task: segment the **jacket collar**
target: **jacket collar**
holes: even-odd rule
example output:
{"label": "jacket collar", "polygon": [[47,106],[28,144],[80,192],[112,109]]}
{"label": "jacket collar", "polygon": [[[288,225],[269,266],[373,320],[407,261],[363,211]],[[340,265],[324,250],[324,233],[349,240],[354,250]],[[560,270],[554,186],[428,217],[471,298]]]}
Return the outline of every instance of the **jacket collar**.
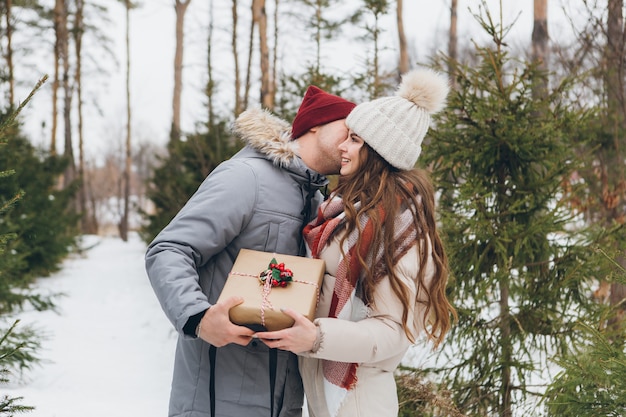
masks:
{"label": "jacket collar", "polygon": [[326,177],[306,166],[297,153],[298,147],[297,141],[291,139],[291,126],[284,120],[263,109],[254,108],[247,110],[240,114],[233,124],[232,129],[233,134],[251,148],[279,167],[306,177],[310,184],[316,187],[321,187],[328,183]]}

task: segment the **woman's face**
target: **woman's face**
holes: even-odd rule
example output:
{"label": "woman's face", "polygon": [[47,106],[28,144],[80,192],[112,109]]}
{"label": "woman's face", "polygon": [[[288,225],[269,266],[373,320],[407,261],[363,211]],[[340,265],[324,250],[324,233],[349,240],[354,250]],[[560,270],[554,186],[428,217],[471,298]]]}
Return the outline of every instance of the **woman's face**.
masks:
{"label": "woman's face", "polygon": [[348,175],[356,172],[361,162],[361,150],[364,143],[363,139],[350,130],[347,139],[338,146],[341,153],[341,164],[340,175]]}

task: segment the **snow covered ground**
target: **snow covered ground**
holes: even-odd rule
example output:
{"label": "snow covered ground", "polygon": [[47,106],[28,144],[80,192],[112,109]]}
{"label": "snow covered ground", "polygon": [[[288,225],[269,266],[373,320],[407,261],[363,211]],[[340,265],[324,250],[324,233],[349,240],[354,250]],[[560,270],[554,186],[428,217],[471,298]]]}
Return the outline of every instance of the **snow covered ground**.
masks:
{"label": "snow covered ground", "polygon": [[[37,353],[43,361],[6,385],[0,385],[0,396],[24,397],[18,404],[32,406],[36,409],[23,415],[27,417],[166,417],[167,412],[176,338],[176,334],[161,309],[146,276],[143,259],[146,246],[137,235],[131,235],[127,243],[116,237],[84,236],[82,247],[90,247],[82,256],[72,256],[62,264],[62,270],[50,277],[38,279],[35,287],[44,294],[63,293],[62,297],[56,298],[57,311],[26,311],[15,317],[21,320],[18,326],[32,325],[42,337],[42,349]],[[406,354],[412,363],[424,362],[424,348],[416,346]],[[304,407],[303,417],[309,416]]]}
{"label": "snow covered ground", "polygon": [[19,314],[20,326],[31,325],[43,336],[42,348],[39,352],[42,362],[7,385],[0,385],[0,394],[24,398],[18,404],[34,406],[35,410],[24,415],[31,417],[109,417],[166,416],[176,336],[157,302],[145,273],[143,259],[145,245],[136,235],[132,235],[127,243],[118,238],[87,236],[82,246],[94,246],[83,255],[68,259],[59,273],[39,280],[36,287],[45,293],[64,293],[63,297],[57,299],[58,311],[29,311]]}

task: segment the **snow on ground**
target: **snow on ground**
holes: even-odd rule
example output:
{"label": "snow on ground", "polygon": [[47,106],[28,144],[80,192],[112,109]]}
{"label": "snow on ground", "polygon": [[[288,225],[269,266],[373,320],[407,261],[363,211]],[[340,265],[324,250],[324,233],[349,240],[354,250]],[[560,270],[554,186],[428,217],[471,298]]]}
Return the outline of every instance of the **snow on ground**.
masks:
{"label": "snow on ground", "polygon": [[[56,299],[57,311],[27,311],[19,314],[19,327],[30,325],[42,336],[42,348],[37,352],[42,362],[7,385],[0,385],[0,396],[24,397],[18,404],[32,406],[36,409],[23,415],[27,417],[166,417],[167,412],[176,338],[175,332],[163,313],[153,292],[144,269],[145,244],[135,235],[131,235],[127,243],[116,237],[84,236],[82,246],[88,248],[83,255],[72,256],[62,264],[62,270],[50,277],[38,279],[36,285],[37,291],[45,294],[60,293],[65,295]],[[429,346],[413,346],[407,354],[410,364],[422,364],[428,361]],[[305,406],[302,417],[309,417]],[[0,327],[7,328],[11,322]]]}
{"label": "snow on ground", "polygon": [[109,417],[166,416],[174,354],[176,334],[161,309],[146,276],[143,260],[145,245],[137,235],[132,235],[126,243],[118,238],[87,236],[82,246],[94,246],[83,255],[69,258],[56,275],[38,280],[36,287],[45,293],[64,293],[63,297],[57,299],[58,311],[28,311],[19,314],[20,326],[31,325],[43,336],[42,348],[39,352],[42,362],[7,385],[0,386],[0,394],[23,398],[18,404],[34,406],[35,410],[24,415],[30,417]]}

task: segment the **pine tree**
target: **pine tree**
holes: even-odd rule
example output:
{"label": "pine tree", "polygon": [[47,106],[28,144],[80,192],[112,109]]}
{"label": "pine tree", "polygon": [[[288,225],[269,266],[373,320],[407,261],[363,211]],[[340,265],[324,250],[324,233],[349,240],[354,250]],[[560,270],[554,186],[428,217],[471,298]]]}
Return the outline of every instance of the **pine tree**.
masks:
{"label": "pine tree", "polygon": [[363,6],[357,13],[355,17],[356,21],[362,19],[362,30],[366,33],[362,38],[367,44],[367,51],[368,55],[365,59],[365,69],[363,73],[355,75],[354,83],[362,89],[367,91],[368,99],[374,99],[384,95],[397,83],[397,69],[395,67],[384,69],[381,54],[383,49],[380,38],[384,30],[381,25],[380,20],[389,13],[390,5],[389,0],[362,0]]}
{"label": "pine tree", "polygon": [[609,340],[602,332],[591,326],[580,324],[580,328],[586,331],[588,339],[586,345],[578,346],[557,362],[564,370],[552,383],[546,395],[546,401],[549,416],[568,417],[620,417],[626,415],[626,353]]}
{"label": "pine tree", "polygon": [[422,162],[430,165],[441,195],[440,204],[442,231],[447,247],[452,277],[451,298],[459,314],[459,322],[452,330],[439,359],[440,369],[461,411],[469,416],[488,416],[537,415],[537,404],[544,388],[548,358],[564,349],[575,335],[572,330],[579,316],[598,317],[597,305],[591,301],[589,291],[593,255],[581,230],[571,227],[577,219],[565,200],[562,185],[576,171],[577,163],[569,138],[574,131],[585,124],[590,113],[573,110],[566,100],[571,80],[566,80],[540,97],[533,98],[533,88],[545,82],[545,74],[533,64],[518,62],[509,57],[504,40],[509,29],[495,24],[487,10],[486,17],[475,16],[493,40],[492,47],[476,45],[479,66],[468,67],[452,61],[457,89],[449,95],[449,108],[441,115],[422,156]]}
{"label": "pine tree", "polygon": [[283,75],[277,82],[277,95],[272,111],[286,120],[292,120],[296,113],[306,91],[310,85],[314,85],[330,93],[345,97],[346,87],[350,90],[354,89],[354,83],[343,75],[338,75],[336,71],[331,71],[324,64],[325,51],[330,47],[329,42],[338,37],[345,26],[356,19],[361,14],[341,16],[336,10],[341,0],[296,0],[302,7],[303,12],[296,14],[297,20],[301,22],[301,26],[313,41],[315,53],[305,63],[305,68],[303,72]]}
{"label": "pine tree", "polygon": [[[40,155],[21,134],[16,119],[18,112],[29,102],[35,91],[46,81],[45,76],[16,111],[9,110],[0,113],[0,122],[3,143],[0,155],[0,164],[10,175],[3,175],[0,182],[0,207],[2,207],[0,222],[0,240],[3,244],[0,260],[0,314],[8,314],[28,301],[37,308],[44,309],[51,306],[51,301],[47,298],[33,293],[27,290],[35,277],[44,276],[58,269],[58,265],[73,247],[78,217],[68,209],[75,189],[55,190],[55,181],[66,165],[60,157]],[[18,200],[20,204],[11,204]]]}
{"label": "pine tree", "polygon": [[[28,340],[26,341],[21,337],[22,341],[16,344],[9,338],[15,334],[14,331],[19,321],[16,321],[4,334],[0,335],[0,384],[8,382],[6,376],[9,372],[9,368],[17,357],[15,356],[21,356],[28,346]],[[20,397],[10,397],[7,395],[0,395],[0,416],[6,416],[10,417],[17,413],[21,413],[29,411],[33,409],[33,407],[18,404],[24,398]]]}
{"label": "pine tree", "polygon": [[[9,212],[4,222],[0,223],[0,233],[14,233],[17,237],[9,244],[8,249],[13,256],[6,260],[10,262],[9,268],[3,269],[3,278],[26,284],[34,277],[46,276],[58,269],[60,263],[75,246],[75,239],[78,233],[77,223],[79,218],[73,209],[72,200],[76,193],[78,186],[77,182],[62,190],[56,189],[56,180],[63,172],[68,162],[61,156],[40,154],[20,132],[17,125],[9,130],[9,139],[0,156],[0,165],[12,170],[15,174],[0,182],[0,196],[7,198],[21,192],[25,193],[19,205]],[[0,114],[0,120],[5,118]]]}
{"label": "pine tree", "polygon": [[[623,339],[623,329],[621,334],[615,334],[615,329],[611,326],[602,326],[582,318],[576,329],[582,332],[584,337],[581,343],[571,347],[565,355],[557,360],[557,364],[563,369],[550,385],[546,395],[546,403],[549,416],[560,417],[564,416],[581,417],[618,417],[626,415],[626,354],[621,343],[616,343],[616,339]],[[626,286],[626,271],[619,264],[615,263],[617,272],[615,281]]]}
{"label": "pine tree", "polygon": [[226,121],[220,121],[207,132],[188,135],[185,141],[171,142],[168,146],[168,155],[160,159],[160,165],[154,169],[146,195],[154,204],[155,209],[154,213],[143,213],[146,222],[139,232],[145,242],[150,242],[169,222],[193,194],[208,174],[222,162],[236,153],[242,146],[226,132]]}
{"label": "pine tree", "polygon": [[[12,368],[25,368],[38,360],[32,352],[40,345],[29,328],[21,332],[14,331],[19,321],[16,321],[8,330],[4,331],[0,337],[0,384],[7,382],[7,376]],[[5,273],[11,261],[6,261],[15,257],[7,256],[6,247],[17,237],[17,233],[0,233],[0,317],[8,313],[7,306],[13,306],[12,301],[6,302],[7,297],[14,301],[17,296],[19,303],[29,296],[12,291],[12,283],[6,279]],[[15,120],[19,112],[30,100],[34,94],[48,78],[44,77],[35,87],[31,93],[16,110],[10,109],[6,116],[0,118],[0,155],[4,155],[4,146],[9,142],[10,132],[15,127]],[[0,415],[11,416],[19,412],[25,412],[33,408],[19,404],[21,397],[13,398],[3,394],[0,398]],[[24,194],[23,190],[19,190],[11,195],[0,194],[0,225],[5,223],[11,210],[17,202],[21,200]],[[0,180],[5,180],[16,173],[12,170],[2,170],[0,174]]]}

